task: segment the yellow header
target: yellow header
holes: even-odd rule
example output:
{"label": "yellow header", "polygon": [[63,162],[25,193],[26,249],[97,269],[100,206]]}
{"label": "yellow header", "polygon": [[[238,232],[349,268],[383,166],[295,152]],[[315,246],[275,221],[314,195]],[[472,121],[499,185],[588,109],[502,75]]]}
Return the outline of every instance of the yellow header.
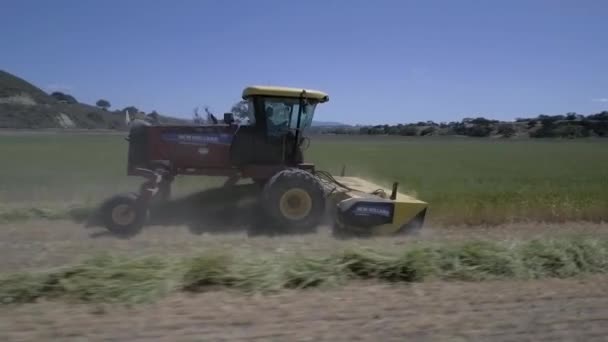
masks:
{"label": "yellow header", "polygon": [[272,86],[249,86],[244,89],[242,96],[244,98],[251,96],[269,96],[286,97],[299,98],[302,92],[305,91],[305,98],[316,100],[321,102],[325,102],[329,100],[328,94],[317,90],[297,88],[282,87]]}

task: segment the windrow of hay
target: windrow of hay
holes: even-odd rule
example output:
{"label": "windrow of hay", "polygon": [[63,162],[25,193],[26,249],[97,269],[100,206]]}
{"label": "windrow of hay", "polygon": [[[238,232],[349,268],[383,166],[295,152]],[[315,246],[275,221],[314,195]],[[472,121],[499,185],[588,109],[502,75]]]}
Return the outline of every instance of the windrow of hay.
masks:
{"label": "windrow of hay", "polygon": [[338,286],[353,280],[369,280],[391,282],[417,282],[429,279],[475,281],[494,279],[532,279],[546,277],[570,277],[608,272],[608,240],[585,237],[572,237],[557,239],[504,243],[475,241],[457,244],[430,244],[413,246],[392,254],[366,249],[347,249],[325,256],[312,257],[294,254],[290,256],[235,256],[214,252],[208,252],[199,256],[179,259],[152,257],[133,259],[104,255],[95,257],[81,264],[37,273],[8,274],[0,277],[0,301],[5,304],[31,302],[41,298],[74,300],[88,302],[110,302],[127,303],[146,302],[176,291],[196,292],[223,288],[254,292],[263,292],[316,287]]}
{"label": "windrow of hay", "polygon": [[55,208],[53,209],[41,207],[17,208],[0,208],[0,223],[6,223],[21,222],[34,219],[57,220],[72,220],[78,222],[82,222],[94,216],[96,209],[95,207],[79,206],[75,207],[61,209]]}

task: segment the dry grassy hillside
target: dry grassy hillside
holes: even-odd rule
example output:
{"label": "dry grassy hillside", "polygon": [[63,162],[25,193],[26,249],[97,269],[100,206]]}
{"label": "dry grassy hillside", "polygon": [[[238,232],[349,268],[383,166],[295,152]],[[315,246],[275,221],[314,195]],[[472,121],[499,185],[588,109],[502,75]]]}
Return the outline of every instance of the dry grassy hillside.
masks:
{"label": "dry grassy hillside", "polygon": [[[67,103],[59,101],[34,85],[5,71],[0,70],[0,128],[17,129],[75,128],[86,129],[109,129],[116,130],[125,129],[124,111],[107,111],[94,106],[82,103]],[[161,123],[182,123],[182,120],[161,116]]]}

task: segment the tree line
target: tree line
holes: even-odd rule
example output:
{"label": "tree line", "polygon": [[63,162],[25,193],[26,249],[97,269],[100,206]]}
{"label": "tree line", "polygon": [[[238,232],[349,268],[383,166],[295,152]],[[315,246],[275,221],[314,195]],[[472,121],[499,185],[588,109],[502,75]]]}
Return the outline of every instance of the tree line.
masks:
{"label": "tree line", "polygon": [[534,118],[519,118],[514,121],[510,122],[487,119],[483,117],[471,118],[466,118],[460,121],[446,122],[437,123],[432,121],[392,125],[349,126],[327,127],[313,127],[314,133],[329,134],[377,135],[423,136],[440,135],[454,135],[474,137],[484,137],[497,136],[507,138],[518,136],[528,136],[534,138],[549,138],[553,137],[570,138],[588,137],[593,136],[608,137],[608,110],[586,116],[575,113],[568,113],[564,115],[540,115]]}
{"label": "tree line", "polygon": [[[594,136],[603,137],[608,137],[608,111],[603,111],[598,113],[589,115],[583,115],[572,112],[561,115],[542,115],[532,118],[518,118],[514,121],[505,121],[493,120],[482,117],[468,118],[458,121],[436,123],[432,121],[392,125],[369,125],[318,127],[312,127],[311,132],[325,134],[368,135],[388,135],[411,136],[453,135],[475,137],[485,137],[496,136],[507,138],[518,136],[528,136],[534,138],[577,138]],[[127,106],[120,111],[158,121],[160,116],[155,110],[147,114],[142,112],[134,106]],[[242,119],[247,117],[247,109],[244,101],[240,101],[232,106],[231,111],[237,118]],[[50,95],[60,102],[71,104],[78,103],[73,96],[59,92],[54,92]],[[104,99],[100,99],[96,102],[96,106],[106,111],[111,107],[111,103]],[[199,123],[208,121],[201,118],[196,107],[193,121]],[[211,114],[207,107],[204,108],[208,118]]]}

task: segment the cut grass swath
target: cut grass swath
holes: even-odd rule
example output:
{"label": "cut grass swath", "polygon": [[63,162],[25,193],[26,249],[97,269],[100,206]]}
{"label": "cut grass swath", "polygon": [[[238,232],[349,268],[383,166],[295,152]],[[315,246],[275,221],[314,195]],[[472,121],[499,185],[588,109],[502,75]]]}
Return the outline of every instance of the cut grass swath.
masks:
{"label": "cut grass swath", "polygon": [[390,254],[367,249],[351,249],[324,256],[315,257],[296,255],[287,256],[237,257],[214,252],[183,259],[166,259],[155,257],[133,259],[104,256],[93,258],[81,264],[39,273],[25,273],[6,275],[0,279],[0,300],[4,303],[21,303],[34,301],[39,298],[60,298],[88,302],[146,302],[176,291],[195,292],[221,288],[228,288],[249,292],[263,292],[342,285],[351,280],[369,280],[391,282],[417,282],[429,279],[476,281],[491,279],[534,279],[548,277],[570,277],[608,272],[608,240],[583,237],[535,240],[510,244],[485,241],[474,241],[457,244],[422,245],[408,248],[397,254]]}

